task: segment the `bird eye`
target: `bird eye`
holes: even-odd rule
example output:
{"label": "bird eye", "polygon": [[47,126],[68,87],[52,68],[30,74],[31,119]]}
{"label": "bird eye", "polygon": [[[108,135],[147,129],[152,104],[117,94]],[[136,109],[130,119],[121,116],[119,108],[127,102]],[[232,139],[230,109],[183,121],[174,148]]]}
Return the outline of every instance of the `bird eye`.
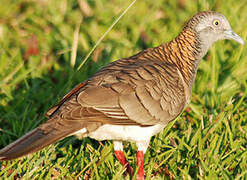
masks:
{"label": "bird eye", "polygon": [[213,23],[213,25],[218,26],[220,25],[220,21],[218,20],[214,20]]}

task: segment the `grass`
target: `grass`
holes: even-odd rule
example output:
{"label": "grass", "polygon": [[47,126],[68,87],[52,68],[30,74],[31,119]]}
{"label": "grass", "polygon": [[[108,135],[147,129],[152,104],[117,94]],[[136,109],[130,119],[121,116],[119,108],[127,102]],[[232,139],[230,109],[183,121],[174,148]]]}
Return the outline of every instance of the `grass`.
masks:
{"label": "grass", "polygon": [[[4,6],[0,6],[0,148],[5,146],[46,120],[43,115],[51,106],[55,104],[74,86],[89,77],[101,67],[113,60],[132,55],[145,48],[156,46],[172,39],[177,35],[186,21],[196,12],[204,10],[215,10],[221,12],[227,16],[235,32],[241,35],[246,41],[247,31],[246,17],[247,1],[224,0],[208,1],[181,0],[175,1],[161,0],[151,1],[145,0],[136,2],[102,41],[79,71],[76,70],[96,43],[113,23],[132,1],[110,0],[70,0],[35,1],[29,0],[18,0],[16,1],[4,1]],[[172,176],[176,179],[247,179],[247,48],[231,41],[223,41],[215,44],[201,62],[193,89],[191,103],[177,120],[173,122],[159,134],[153,137],[145,157],[144,167],[147,179],[168,179]],[[0,179],[119,179],[123,178],[124,169],[114,156],[112,142],[108,141],[100,143],[88,138],[77,140],[72,137],[61,141],[29,156],[12,161],[0,162]],[[134,169],[136,148],[135,143],[125,143],[124,147],[125,153]]]}

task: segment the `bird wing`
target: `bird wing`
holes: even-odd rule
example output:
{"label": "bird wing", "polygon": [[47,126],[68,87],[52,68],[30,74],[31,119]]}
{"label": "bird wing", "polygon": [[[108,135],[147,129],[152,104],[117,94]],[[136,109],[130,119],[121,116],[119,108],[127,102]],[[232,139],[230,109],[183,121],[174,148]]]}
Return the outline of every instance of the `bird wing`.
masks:
{"label": "bird wing", "polygon": [[103,68],[91,78],[85,82],[79,85],[65,96],[65,97],[59,104],[48,111],[48,116],[59,115],[60,124],[68,123],[66,124],[71,124],[72,122],[82,124],[85,128],[85,124],[90,125],[94,123],[99,124],[132,125],[149,126],[158,123],[164,123],[166,124],[177,117],[183,109],[186,103],[186,96],[184,84],[178,72],[177,68],[173,65],[157,61],[144,60],[138,61],[134,58],[129,58],[116,61]]}

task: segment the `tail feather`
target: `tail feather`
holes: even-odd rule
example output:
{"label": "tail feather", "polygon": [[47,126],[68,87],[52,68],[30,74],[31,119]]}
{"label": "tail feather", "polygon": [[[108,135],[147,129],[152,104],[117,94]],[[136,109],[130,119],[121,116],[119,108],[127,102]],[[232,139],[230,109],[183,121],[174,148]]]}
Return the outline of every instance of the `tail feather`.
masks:
{"label": "tail feather", "polygon": [[36,128],[25,135],[19,139],[10,144],[1,150],[0,151],[0,160],[9,160],[17,158],[39,150],[57,141],[62,139],[67,136],[71,134],[73,132],[65,131],[59,131],[55,129],[49,132],[50,133],[44,133],[43,129],[37,128]]}

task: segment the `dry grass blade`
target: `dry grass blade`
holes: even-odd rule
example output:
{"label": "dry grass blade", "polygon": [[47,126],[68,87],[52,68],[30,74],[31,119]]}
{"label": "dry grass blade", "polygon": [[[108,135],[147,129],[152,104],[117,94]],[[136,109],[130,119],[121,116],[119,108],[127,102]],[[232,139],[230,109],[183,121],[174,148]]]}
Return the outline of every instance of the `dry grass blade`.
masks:
{"label": "dry grass blade", "polygon": [[74,67],[76,61],[76,57],[78,44],[79,31],[80,29],[81,19],[80,21],[76,26],[74,33],[73,43],[72,47],[71,58],[71,66]]}

